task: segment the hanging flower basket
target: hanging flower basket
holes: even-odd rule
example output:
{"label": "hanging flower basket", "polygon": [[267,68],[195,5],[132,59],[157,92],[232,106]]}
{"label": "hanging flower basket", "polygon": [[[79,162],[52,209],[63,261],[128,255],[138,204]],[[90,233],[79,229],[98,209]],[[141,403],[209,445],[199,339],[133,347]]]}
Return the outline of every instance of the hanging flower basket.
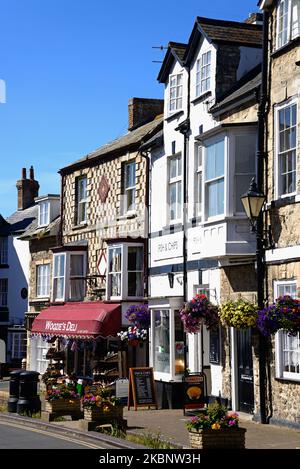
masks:
{"label": "hanging flower basket", "polygon": [[127,330],[128,331],[122,331],[116,334],[120,337],[120,338],[122,342],[126,342],[130,345],[136,346],[140,343],[146,342],[147,338],[147,330],[145,329],[141,329],[136,326],[129,326]]}
{"label": "hanging flower basket", "polygon": [[218,326],[219,322],[218,313],[218,307],[212,304],[204,294],[197,294],[192,300],[186,303],[180,312],[180,317],[182,321],[184,326],[185,332],[192,333],[199,333],[203,324],[209,329],[214,329]]}
{"label": "hanging flower basket", "polygon": [[224,326],[233,327],[237,329],[245,329],[256,326],[258,316],[257,307],[256,305],[244,299],[240,298],[235,301],[228,301],[222,304],[219,311],[219,315],[221,323]]}
{"label": "hanging flower basket", "polygon": [[136,326],[141,329],[148,329],[150,326],[150,311],[147,304],[140,304],[138,305],[131,305],[128,309],[125,314],[125,316],[128,321]]}
{"label": "hanging flower basket", "polygon": [[300,300],[291,298],[289,295],[279,297],[279,298],[271,305],[259,311],[258,312],[257,327],[264,336],[268,337],[275,333],[281,329],[285,331],[290,335],[296,335],[300,330]]}

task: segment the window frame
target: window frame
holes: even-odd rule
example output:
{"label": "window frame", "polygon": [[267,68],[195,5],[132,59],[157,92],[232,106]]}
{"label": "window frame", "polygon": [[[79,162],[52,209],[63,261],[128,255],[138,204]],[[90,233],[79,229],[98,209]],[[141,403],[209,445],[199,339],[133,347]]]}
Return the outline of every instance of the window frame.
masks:
{"label": "window frame", "polygon": [[[275,338],[275,356],[276,374],[276,378],[284,380],[295,381],[300,382],[300,369],[298,373],[284,371],[284,334],[287,335],[282,329],[276,333]],[[280,296],[278,291],[280,286],[291,286],[295,287],[295,298],[297,293],[297,281],[292,279],[288,280],[274,280],[274,300]],[[299,347],[298,351],[299,361],[300,365],[300,345]],[[300,337],[298,332],[298,339],[300,344]],[[289,350],[286,352],[290,352]]]}
{"label": "window frame", "polygon": [[[175,154],[168,157],[168,172],[167,170],[168,175],[167,190],[168,211],[168,215],[167,224],[173,225],[181,222],[183,217],[183,160],[181,152]],[[176,193],[176,214],[175,218],[171,218],[171,185],[176,187],[180,184],[180,192],[177,188]],[[176,176],[171,178],[171,162],[176,159]],[[178,169],[179,167],[179,162],[180,160],[181,172],[180,175]],[[178,197],[180,193],[180,205],[178,202],[179,198]]]}
{"label": "window frame", "polygon": [[[300,19],[298,16],[298,29],[297,33],[293,32],[293,16],[292,18],[293,12],[293,4],[294,0],[281,0],[277,6],[276,25],[276,49],[279,49],[283,47],[295,38],[299,37],[300,33]],[[287,16],[287,24],[285,29],[279,30],[280,25],[280,21],[281,5],[285,5],[283,4],[287,4],[287,14],[282,16]],[[286,40],[282,39],[282,34],[286,29]],[[300,5],[299,7],[298,13],[300,13]]]}
{"label": "window frame", "polygon": [[0,278],[0,308],[7,308],[8,306],[8,278]]}
{"label": "window frame", "polygon": [[[79,225],[83,225],[87,223],[87,206],[88,202],[87,189],[88,180],[87,175],[83,175],[81,176],[76,178],[76,224]],[[81,181],[85,181],[85,192],[84,197],[82,196],[80,187]],[[81,215],[79,215],[83,212],[81,211],[82,205],[84,208],[84,219],[81,219]]]}
{"label": "window frame", "polygon": [[[84,274],[81,278],[86,278],[87,266],[87,251],[64,251],[62,252],[54,253],[53,256],[52,282],[52,291],[51,296],[53,302],[78,301],[82,301],[84,298],[81,300],[76,299],[72,300],[70,296],[70,279],[72,278],[70,275],[71,271],[70,270],[70,255],[83,255],[83,260]],[[59,256],[64,256],[64,276],[55,276],[55,259]],[[55,298],[55,279],[62,278],[64,279],[63,292],[62,298]],[[84,296],[86,291],[86,287],[84,290]]]}
{"label": "window frame", "polygon": [[38,206],[39,210],[38,215],[38,226],[40,227],[47,226],[50,222],[50,202],[46,200],[39,202]]}
{"label": "window frame", "polygon": [[[132,160],[122,164],[122,171],[123,201],[123,209],[122,211],[124,215],[126,214],[135,213],[136,209],[136,160]],[[126,168],[130,166],[134,166],[134,185],[132,186],[127,186]],[[132,198],[133,202],[133,207],[129,207],[128,203],[129,199],[127,194],[129,191],[133,191],[133,195],[134,194]]]}
{"label": "window frame", "polygon": [[[203,209],[204,221],[209,222],[217,221],[222,219],[226,216],[227,192],[226,181],[228,177],[228,174],[226,166],[227,164],[227,137],[224,133],[216,137],[205,142],[204,146],[203,163],[204,161],[203,180]],[[206,179],[207,163],[207,149],[211,146],[216,145],[222,141],[224,142],[223,165],[223,176],[217,176],[212,178]],[[224,208],[222,213],[220,213],[213,215],[209,215],[208,211],[208,207],[209,199],[207,192],[208,192],[208,186],[218,181],[223,181],[224,192],[223,193],[223,204]]]}
{"label": "window frame", "polygon": [[[275,168],[275,198],[277,199],[289,197],[293,196],[297,194],[297,185],[298,181],[297,174],[298,167],[297,162],[298,136],[298,99],[294,97],[290,99],[279,105],[275,106],[274,110],[275,114],[275,160],[274,164]],[[296,107],[296,123],[295,127],[296,137],[295,135],[296,143],[296,147],[280,152],[280,141],[279,118],[279,112],[289,107],[290,108],[295,105]],[[282,194],[282,183],[281,160],[281,155],[295,150],[295,191]]]}
{"label": "window frame", "polygon": [[[211,48],[201,54],[201,56],[196,62],[196,88],[195,90],[196,98],[202,95],[211,91],[212,67],[212,53]],[[209,55],[209,60],[204,65],[204,58]],[[204,77],[204,70],[208,69],[208,75]],[[203,84],[207,82],[208,80],[209,86],[204,87]]]}
{"label": "window frame", "polygon": [[[195,168],[194,172],[195,176],[195,184],[194,197],[195,201],[194,206],[194,216],[200,219],[204,218],[203,217],[203,208],[204,208],[203,204],[204,200],[203,195],[204,184],[203,178],[204,160],[203,162],[204,148],[200,143],[194,145],[195,151],[195,155],[194,159],[195,163]],[[201,158],[198,157],[201,149]],[[199,180],[201,182],[199,185]],[[198,161],[201,159],[201,162]]]}
{"label": "window frame", "polygon": [[[36,265],[36,297],[39,298],[46,298],[50,297],[50,261],[49,263],[39,264]],[[48,270],[48,271],[47,275],[39,275],[39,271],[44,269],[46,266]],[[39,287],[46,290],[45,294],[40,293],[39,291]],[[39,279],[47,279],[43,281],[45,282],[44,284],[42,280],[39,285]]]}
{"label": "window frame", "polygon": [[[26,357],[27,345],[27,343],[26,332],[10,332],[11,338],[11,359],[21,359]],[[19,339],[17,341],[17,347],[15,347],[15,339]],[[16,356],[15,349],[17,349],[17,354]],[[22,344],[23,340],[25,343],[25,345]]]}
{"label": "window frame", "polygon": [[[127,299],[131,301],[144,299],[144,284],[143,279],[145,266],[144,263],[144,243],[117,243],[108,245],[108,251],[107,256],[108,262],[107,262],[106,285],[106,296],[107,300],[122,300]],[[129,271],[132,272],[142,272],[142,286],[143,296],[129,296],[128,293],[128,248],[131,247],[142,248],[142,260],[143,262],[141,271]],[[110,272],[109,257],[109,251],[117,248],[121,248],[121,271]],[[121,279],[120,283],[121,291],[119,296],[110,295],[111,281],[111,277],[115,274],[121,274]]]}
{"label": "window frame", "polygon": [[[169,77],[169,83],[168,110],[169,114],[173,114],[173,113],[181,111],[183,108],[183,72],[178,72],[180,73],[172,74]],[[175,76],[176,78],[176,84],[172,86],[172,80]],[[174,97],[170,96],[172,95],[172,90],[175,90],[175,95]],[[174,103],[175,101],[175,106],[172,110],[172,103]],[[178,84],[179,78],[180,76],[181,78],[181,83]]]}
{"label": "window frame", "polygon": [[4,237],[0,237],[0,265],[7,265],[8,263],[8,237],[2,236]]}

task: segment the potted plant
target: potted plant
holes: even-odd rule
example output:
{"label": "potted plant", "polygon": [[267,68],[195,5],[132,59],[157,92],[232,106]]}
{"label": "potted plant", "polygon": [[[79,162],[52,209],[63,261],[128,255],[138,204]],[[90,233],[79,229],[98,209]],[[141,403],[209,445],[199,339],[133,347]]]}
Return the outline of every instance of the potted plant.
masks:
{"label": "potted plant", "polygon": [[65,385],[59,385],[48,389],[45,398],[45,410],[51,413],[60,411],[64,411],[71,410],[80,412],[80,397],[73,388]]}
{"label": "potted plant", "polygon": [[218,313],[218,307],[212,304],[204,294],[198,294],[193,297],[191,301],[187,302],[181,310],[180,312],[180,316],[183,323],[185,332],[192,333],[199,333],[203,324],[209,329],[213,329],[217,327],[219,322]]}
{"label": "potted plant", "polygon": [[84,419],[90,421],[109,421],[123,418],[123,407],[121,404],[119,399],[112,395],[110,390],[104,387],[98,389],[97,393],[88,393],[82,397],[82,405],[84,412]]}
{"label": "potted plant", "polygon": [[280,297],[271,305],[259,311],[258,312],[257,327],[264,336],[268,337],[275,333],[281,329],[285,331],[290,335],[294,335],[300,332],[300,299],[294,299],[287,295]]}
{"label": "potted plant", "polygon": [[219,311],[219,315],[221,323],[224,326],[233,327],[237,329],[245,329],[256,326],[256,322],[258,317],[257,306],[254,304],[240,297],[238,300],[234,301],[230,300],[222,304]]}
{"label": "potted plant", "polygon": [[237,413],[229,410],[217,402],[211,404],[198,415],[191,418],[189,422],[186,424],[189,434],[190,447],[200,449],[245,449],[245,437],[246,429],[239,427],[239,417]]}

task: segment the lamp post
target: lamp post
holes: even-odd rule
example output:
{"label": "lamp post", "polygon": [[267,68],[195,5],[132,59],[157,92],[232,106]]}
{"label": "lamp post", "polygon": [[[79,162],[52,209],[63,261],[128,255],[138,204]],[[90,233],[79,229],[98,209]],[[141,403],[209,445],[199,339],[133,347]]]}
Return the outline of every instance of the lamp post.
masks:
{"label": "lamp post", "polygon": [[[256,233],[256,240],[257,288],[257,302],[259,310],[264,308],[264,284],[265,272],[264,251],[263,228],[263,221],[262,208],[266,199],[265,195],[258,190],[255,180],[255,178],[252,178],[249,190],[241,198],[242,203],[247,216],[249,219],[252,227],[252,231]],[[265,338],[259,333],[259,382],[260,404],[260,423],[265,424],[267,423],[266,410],[266,396],[265,392],[266,384],[266,345]]]}

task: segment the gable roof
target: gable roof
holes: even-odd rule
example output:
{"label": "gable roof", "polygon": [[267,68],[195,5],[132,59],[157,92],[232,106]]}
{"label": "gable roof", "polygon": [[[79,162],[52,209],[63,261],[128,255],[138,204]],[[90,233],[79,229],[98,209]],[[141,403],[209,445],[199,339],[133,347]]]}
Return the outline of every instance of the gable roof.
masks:
{"label": "gable roof", "polygon": [[165,83],[168,77],[171,68],[175,60],[178,60],[181,66],[184,66],[184,58],[187,46],[187,44],[175,42],[169,42],[168,49],[166,53],[159,73],[157,79],[161,83]]}
{"label": "gable roof", "polygon": [[215,105],[211,107],[210,112],[215,115],[223,114],[221,113],[226,111],[229,106],[233,107],[234,104],[238,105],[241,99],[249,98],[249,100],[255,97],[256,93],[259,88],[261,84],[261,63],[243,77],[224,95],[219,100]]}
{"label": "gable roof", "polygon": [[262,47],[262,25],[260,25],[242,22],[228,21],[212,19],[201,17],[197,17],[197,21],[199,28],[204,34],[210,42],[231,44],[236,43],[242,45]]}
{"label": "gable roof", "polygon": [[9,230],[10,234],[21,234],[30,229],[36,222],[38,215],[38,205],[34,205],[24,210],[19,210],[15,212],[5,220],[9,223]]}
{"label": "gable roof", "polygon": [[123,152],[126,150],[135,148],[138,149],[142,141],[152,136],[163,123],[163,116],[159,116],[152,121],[129,132],[123,136],[106,144],[92,152],[88,154],[84,157],[59,170],[59,173],[63,173],[70,172],[74,169],[80,167],[84,167],[110,157],[113,154]]}

